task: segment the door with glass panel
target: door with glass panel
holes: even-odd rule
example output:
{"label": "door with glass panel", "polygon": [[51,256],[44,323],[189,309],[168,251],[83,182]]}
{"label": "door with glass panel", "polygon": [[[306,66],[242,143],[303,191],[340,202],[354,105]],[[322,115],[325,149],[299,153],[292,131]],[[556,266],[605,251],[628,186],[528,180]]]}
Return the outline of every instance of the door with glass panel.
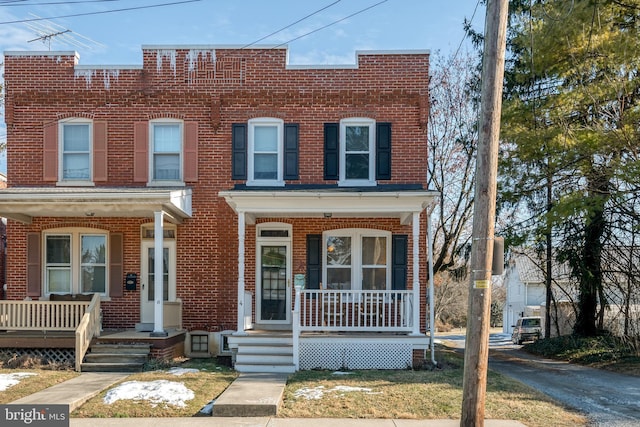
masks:
{"label": "door with glass panel", "polygon": [[[142,244],[142,256],[140,286],[141,290],[141,323],[154,323],[155,281],[155,248],[152,241],[144,241]],[[163,291],[163,301],[174,301],[176,296],[175,281],[175,242],[165,240],[163,244],[162,293]]]}
{"label": "door with glass panel", "polygon": [[289,264],[290,244],[286,242],[271,242],[258,244],[257,295],[257,315],[259,323],[278,323],[283,324],[290,323],[290,313],[291,309],[290,296],[290,268]]}

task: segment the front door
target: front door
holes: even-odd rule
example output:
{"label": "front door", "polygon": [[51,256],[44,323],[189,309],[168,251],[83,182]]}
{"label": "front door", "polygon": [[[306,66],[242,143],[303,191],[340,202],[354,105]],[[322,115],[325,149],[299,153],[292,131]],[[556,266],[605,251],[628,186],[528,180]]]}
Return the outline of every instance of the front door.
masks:
{"label": "front door", "polygon": [[258,243],[257,288],[257,315],[259,323],[272,324],[290,324],[291,303],[290,268],[290,242],[283,242],[270,241]]}
{"label": "front door", "polygon": [[[155,281],[155,251],[153,241],[143,241],[142,246],[141,280],[140,279],[141,293],[141,323],[154,323]],[[175,241],[165,241],[163,251],[163,301],[175,301],[176,290],[175,285]]]}

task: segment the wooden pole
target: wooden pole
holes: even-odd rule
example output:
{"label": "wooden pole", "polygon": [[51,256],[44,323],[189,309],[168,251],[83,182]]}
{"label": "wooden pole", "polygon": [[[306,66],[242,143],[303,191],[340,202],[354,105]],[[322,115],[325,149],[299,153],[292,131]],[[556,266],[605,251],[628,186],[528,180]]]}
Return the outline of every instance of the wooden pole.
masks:
{"label": "wooden pole", "polygon": [[491,277],[496,198],[498,147],[506,41],[508,0],[488,0],[486,13],[481,95],[480,127],[476,166],[476,179],[472,236],[471,271],[465,353],[461,423],[462,427],[476,426],[480,427],[484,426],[484,418],[488,357],[488,342],[490,319],[491,287]]}

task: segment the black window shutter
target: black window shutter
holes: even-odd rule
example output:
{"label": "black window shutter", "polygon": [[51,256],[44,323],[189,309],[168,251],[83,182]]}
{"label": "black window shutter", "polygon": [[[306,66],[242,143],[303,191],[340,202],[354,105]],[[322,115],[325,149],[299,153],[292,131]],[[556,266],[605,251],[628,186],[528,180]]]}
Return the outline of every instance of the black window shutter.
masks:
{"label": "black window shutter", "polygon": [[306,289],[319,289],[322,275],[322,235],[317,235],[309,234],[307,237],[307,278]]}
{"label": "black window shutter", "polygon": [[377,123],[376,130],[376,180],[391,180],[391,123]]}
{"label": "black window shutter", "polygon": [[324,180],[335,180],[339,179],[339,123],[324,123]]}
{"label": "black window shutter", "polygon": [[284,124],[284,180],[295,180],[299,179],[299,163],[298,159],[299,153],[299,124]]}
{"label": "black window shutter", "polygon": [[247,125],[243,123],[238,124],[232,124],[232,179],[237,180],[242,180],[247,179],[247,158],[248,154],[247,137]]}
{"label": "black window shutter", "polygon": [[392,235],[392,290],[407,290],[407,257],[408,235]]}

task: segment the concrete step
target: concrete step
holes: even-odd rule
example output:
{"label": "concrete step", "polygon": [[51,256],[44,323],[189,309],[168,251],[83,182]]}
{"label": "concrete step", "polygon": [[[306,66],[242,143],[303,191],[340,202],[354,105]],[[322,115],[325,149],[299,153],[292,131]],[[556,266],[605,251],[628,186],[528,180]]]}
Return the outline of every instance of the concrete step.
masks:
{"label": "concrete step", "polygon": [[150,344],[139,343],[123,344],[117,343],[119,344],[104,343],[100,342],[90,346],[91,353],[107,353],[111,354],[115,353],[124,354],[150,354]]}
{"label": "concrete step", "polygon": [[237,372],[244,373],[287,373],[287,374],[296,372],[294,364],[241,364],[235,363],[234,368]]}
{"label": "concrete step", "polygon": [[286,344],[271,344],[273,343],[265,344],[252,344],[242,344],[238,346],[238,354],[246,353],[249,354],[293,354],[293,346]]}
{"label": "concrete step", "polygon": [[100,352],[96,353],[89,353],[85,355],[85,363],[133,363],[144,364],[148,359],[148,354],[122,353],[111,353]]}
{"label": "concrete step", "polygon": [[83,362],[81,366],[82,372],[142,372],[143,368],[143,364],[139,363],[89,363]]}
{"label": "concrete step", "polygon": [[232,335],[228,337],[228,341],[230,348],[236,348],[241,345],[259,345],[263,344],[276,345],[293,345],[293,338],[291,334],[286,334],[266,333],[264,334],[250,334],[242,336]]}
{"label": "concrete step", "polygon": [[293,364],[293,353],[285,353],[277,354],[271,353],[267,354],[251,353],[241,353],[239,352],[236,357],[236,364],[249,364],[272,365],[280,365],[284,364],[291,365]]}
{"label": "concrete step", "polygon": [[283,393],[287,378],[287,375],[281,374],[251,374],[241,373],[239,377],[217,398],[213,405],[212,415],[215,417],[258,417],[273,416],[277,415],[277,410],[281,402]]}

